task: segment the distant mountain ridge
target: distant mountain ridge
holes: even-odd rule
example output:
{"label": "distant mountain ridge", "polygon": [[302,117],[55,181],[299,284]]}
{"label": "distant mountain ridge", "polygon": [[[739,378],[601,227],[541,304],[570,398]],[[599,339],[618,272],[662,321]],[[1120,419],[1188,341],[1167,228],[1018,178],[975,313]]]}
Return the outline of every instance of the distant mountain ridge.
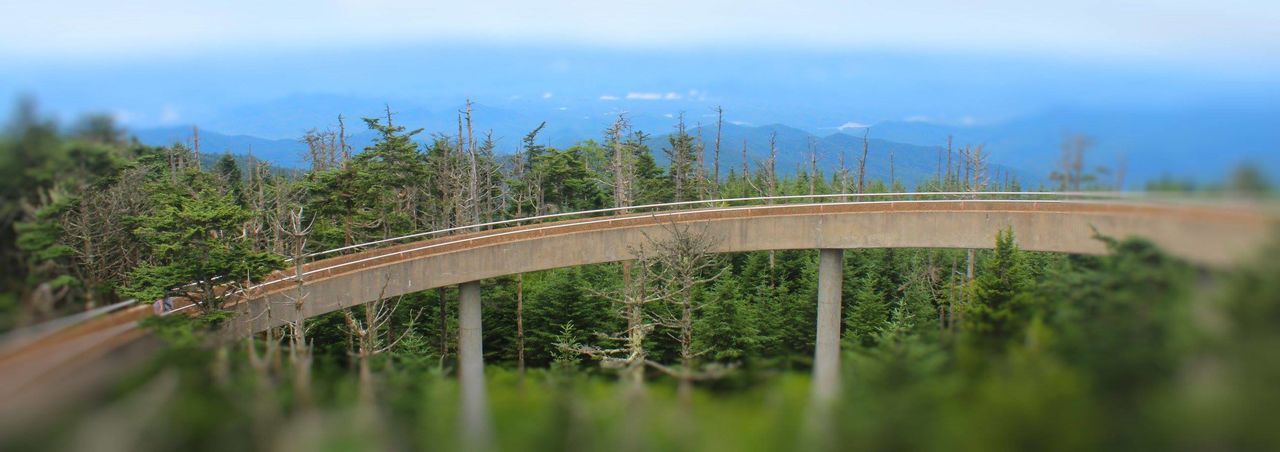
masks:
{"label": "distant mountain ridge", "polygon": [[[229,153],[237,155],[250,155],[282,167],[302,167],[307,146],[299,140],[271,139],[245,135],[230,135],[211,130],[200,129],[199,133],[201,152],[206,155]],[[130,131],[141,143],[154,146],[167,146],[179,143],[189,146],[193,145],[193,129],[189,126],[160,128]]]}
{"label": "distant mountain ridge", "polygon": [[[943,121],[929,117],[871,122],[870,138],[929,148],[945,146],[949,135],[957,146],[984,145],[994,163],[1012,169],[1025,180],[1046,180],[1058,160],[1063,138],[1080,133],[1092,137],[1095,144],[1086,157],[1086,167],[1125,167],[1127,187],[1140,188],[1145,182],[1167,175],[1207,182],[1223,179],[1233,167],[1248,162],[1259,166],[1267,173],[1280,176],[1280,127],[1275,127],[1280,107],[1234,107],[1205,104],[1194,108],[1080,107],[1050,109],[996,121]],[[634,128],[658,137],[670,133],[681,113],[690,129],[715,127],[714,100],[642,101],[555,98],[549,99],[493,99],[472,104],[476,134],[492,133],[500,153],[514,152],[522,137],[545,120],[546,126],[537,137],[540,143],[562,148],[584,139],[599,139],[618,114],[625,114]],[[387,105],[382,99],[316,94],[299,94],[227,109],[200,126],[207,129],[202,148],[246,154],[251,144],[255,154],[283,165],[301,165],[304,146],[297,139],[309,128],[336,129],[338,112],[343,112],[353,149],[362,149],[372,138],[360,118],[384,116]],[[783,105],[725,105],[725,120],[736,127],[769,129],[780,121],[789,134],[798,130],[823,141],[833,134],[860,135],[860,129],[839,129],[840,124],[859,118],[855,105],[845,114],[835,111],[803,116]],[[397,123],[426,128],[425,141],[432,133],[455,134],[459,111],[465,107],[454,99],[427,98],[411,100],[388,99]],[[190,140],[189,126],[138,130],[140,138],[151,145]],[[782,153],[805,150],[808,137],[786,140]],[[749,150],[757,156],[767,137],[750,133]],[[908,175],[914,166],[923,171],[924,161],[903,166]],[[872,168],[884,159],[872,159]],[[831,152],[840,147],[828,142]],[[215,138],[214,132],[230,132]]]}
{"label": "distant mountain ridge", "polygon": [[[775,133],[778,152],[776,167],[779,174],[791,174],[797,171],[809,171],[809,146],[811,141],[818,154],[818,167],[828,178],[840,169],[841,154],[843,154],[845,168],[856,175],[863,144],[861,135],[839,132],[823,136],[816,135],[797,128],[779,124],[751,127],[725,124],[721,131],[721,176],[725,177],[730,171],[742,173],[742,150],[745,143],[750,171],[755,172],[768,157],[770,136]],[[909,189],[914,189],[917,185],[937,176],[939,171],[945,171],[946,153],[944,146],[924,146],[876,138],[873,132],[867,141],[866,176],[868,180],[882,180],[888,185],[892,179],[900,182]],[[988,164],[989,179],[993,182],[1007,173],[1025,186],[1034,186],[1042,183],[1044,177],[991,160]],[[706,154],[705,158],[709,171],[712,163],[716,129],[714,125],[691,129],[689,133],[702,139]],[[661,149],[667,147],[669,134],[652,137],[649,144],[660,161],[666,163]]]}
{"label": "distant mountain ridge", "polygon": [[[755,172],[768,157],[770,136],[777,132],[778,159],[775,166],[781,175],[808,170],[808,151],[811,140],[818,152],[818,167],[828,178],[840,168],[840,154],[844,153],[846,169],[855,174],[862,147],[862,137],[842,132],[819,136],[797,128],[779,124],[760,126],[743,126],[725,123],[721,132],[721,177],[726,177],[731,171],[740,173],[743,161],[742,152],[745,142],[750,171]],[[868,180],[881,180],[889,184],[891,177],[910,189],[937,174],[940,164],[945,165],[945,148],[941,146],[923,146],[869,137],[866,170]],[[231,135],[201,128],[199,132],[202,152],[207,155],[229,153],[240,156],[250,155],[284,168],[305,168],[306,145],[300,140],[262,138],[249,135]],[[162,146],[182,143],[191,146],[193,132],[190,127],[169,127],[134,131],[134,135],[144,144]],[[994,180],[998,175],[1009,174],[1028,187],[1043,182],[1044,177],[992,160],[989,164],[990,177]],[[709,171],[712,164],[715,134],[715,126],[689,129],[689,133],[702,138],[706,154],[704,158]],[[647,142],[659,162],[666,164],[663,148],[667,147],[669,134],[652,135]],[[364,131],[349,134],[348,143],[357,153],[372,143],[372,135]],[[559,137],[540,141],[562,148],[591,139],[599,141],[600,136],[584,135],[574,139]],[[512,145],[498,148],[500,155],[516,151]],[[420,135],[419,143],[428,142],[430,134]]]}

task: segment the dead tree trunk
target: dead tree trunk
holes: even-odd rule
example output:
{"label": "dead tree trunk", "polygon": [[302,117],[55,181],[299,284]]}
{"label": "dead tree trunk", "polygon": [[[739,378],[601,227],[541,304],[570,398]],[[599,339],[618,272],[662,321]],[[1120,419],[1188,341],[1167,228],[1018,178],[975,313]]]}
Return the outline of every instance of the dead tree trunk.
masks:
{"label": "dead tree trunk", "polygon": [[200,159],[201,155],[200,146],[199,133],[198,126],[192,125],[193,137],[193,145],[194,161],[194,165],[197,170],[201,170],[201,163]]}
{"label": "dead tree trunk", "polygon": [[869,143],[868,138],[869,132],[869,128],[864,129],[862,156],[859,160],[858,185],[858,194],[864,193],[865,189],[865,167],[869,150]]}
{"label": "dead tree trunk", "polygon": [[713,171],[712,176],[713,198],[719,198],[720,194],[719,190],[720,186],[720,156],[722,132],[723,120],[723,109],[719,106],[716,107],[717,119],[717,123],[716,136],[713,154]]}

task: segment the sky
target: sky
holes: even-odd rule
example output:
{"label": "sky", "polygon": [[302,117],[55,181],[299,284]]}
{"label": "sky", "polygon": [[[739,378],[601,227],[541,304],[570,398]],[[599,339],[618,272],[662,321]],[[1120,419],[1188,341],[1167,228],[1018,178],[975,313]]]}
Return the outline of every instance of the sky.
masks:
{"label": "sky", "polygon": [[294,49],[399,42],[479,41],[509,43],[576,44],[586,42],[603,46],[658,48],[725,46],[752,48],[757,46],[840,49],[861,48],[1047,53],[1092,58],[1134,58],[1196,62],[1224,62],[1245,67],[1274,56],[1280,40],[1280,2],[1260,0],[1176,0],[1031,2],[1019,0],[927,1],[663,0],[578,1],[548,0],[535,2],[500,0],[440,1],[374,0],[284,1],[56,0],[41,2],[8,2],[0,16],[0,55],[60,60],[101,59],[174,55],[195,51],[255,52],[265,48]]}
{"label": "sky", "polygon": [[198,123],[224,131],[286,137],[339,109],[359,115],[373,113],[385,103],[440,114],[443,122],[466,97],[497,108],[576,114],[585,119],[629,111],[664,119],[688,110],[704,116],[711,105],[725,105],[731,120],[747,124],[782,122],[811,130],[836,129],[889,121],[929,121],[958,125],[998,122],[1061,108],[1195,109],[1205,106],[1255,107],[1274,104],[1280,94],[1280,1],[1094,1],[781,1],[413,1],[391,0],[277,1],[65,0],[0,4],[0,96],[30,95],[56,114],[68,117],[91,111],[108,111],[128,126],[144,128]]}

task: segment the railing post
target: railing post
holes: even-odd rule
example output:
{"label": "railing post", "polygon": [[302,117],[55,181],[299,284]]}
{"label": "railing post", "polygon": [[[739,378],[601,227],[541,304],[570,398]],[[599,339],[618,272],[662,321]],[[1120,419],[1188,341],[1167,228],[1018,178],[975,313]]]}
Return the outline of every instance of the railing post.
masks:
{"label": "railing post", "polygon": [[487,448],[490,435],[488,409],[483,366],[481,303],[479,281],[460,284],[459,289],[458,373],[461,406],[463,443],[468,450],[482,450]]}
{"label": "railing post", "polygon": [[817,326],[812,383],[812,395],[816,403],[829,403],[838,395],[840,388],[840,340],[843,249],[821,249],[819,258],[817,304]]}

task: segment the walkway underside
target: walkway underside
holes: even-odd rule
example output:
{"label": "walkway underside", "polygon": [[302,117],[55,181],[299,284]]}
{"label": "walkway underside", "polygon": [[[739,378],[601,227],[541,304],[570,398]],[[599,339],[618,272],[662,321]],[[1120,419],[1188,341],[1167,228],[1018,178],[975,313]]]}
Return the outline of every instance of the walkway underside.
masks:
{"label": "walkway underside", "polygon": [[[839,203],[719,208],[566,221],[477,232],[382,248],[309,263],[301,290],[293,280],[280,280],[254,289],[251,300],[238,304],[240,314],[229,332],[243,336],[301,317],[310,317],[388,297],[501,276],[563,267],[629,260],[634,248],[667,235],[675,223],[705,230],[715,240],[714,251],[729,252],[800,249],[911,248],[991,248],[997,231],[1012,227],[1019,246],[1026,250],[1090,254],[1105,253],[1105,245],[1093,238],[1096,233],[1119,238],[1140,235],[1178,256],[1204,265],[1224,265],[1245,257],[1267,239],[1274,226],[1272,218],[1256,210],[1098,201],[912,201]],[[303,302],[295,305],[300,290]]]}

